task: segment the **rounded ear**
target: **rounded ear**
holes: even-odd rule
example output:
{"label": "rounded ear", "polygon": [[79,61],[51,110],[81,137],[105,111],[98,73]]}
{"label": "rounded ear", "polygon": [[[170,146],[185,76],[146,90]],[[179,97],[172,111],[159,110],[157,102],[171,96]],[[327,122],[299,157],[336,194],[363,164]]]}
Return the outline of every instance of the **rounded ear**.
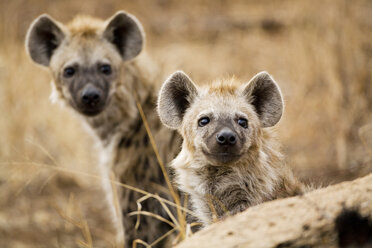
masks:
{"label": "rounded ear", "polygon": [[104,38],[105,38],[115,46],[123,59],[124,60],[129,60],[137,56],[141,51],[143,47],[144,43],[144,34],[142,26],[136,17],[127,13],[120,11],[108,20],[108,23],[103,33]]}
{"label": "rounded ear", "polygon": [[26,49],[33,61],[37,63],[45,66],[49,66],[50,60],[55,50],[61,43],[65,37],[65,35],[60,25],[49,16],[45,14],[43,14],[33,21],[33,22],[29,28],[26,37]]}
{"label": "rounded ear", "polygon": [[260,72],[251,79],[244,87],[243,93],[249,102],[254,106],[263,127],[270,127],[275,125],[281,118],[284,106],[282,95],[279,87],[272,77],[266,72]]}
{"label": "rounded ear", "polygon": [[158,99],[158,107],[157,109],[161,120],[163,124],[173,129],[177,129],[181,126],[183,117],[186,111],[190,106],[193,101],[198,94],[197,89],[195,85],[192,81],[185,73],[181,71],[177,71],[170,76],[164,83],[160,91]]}

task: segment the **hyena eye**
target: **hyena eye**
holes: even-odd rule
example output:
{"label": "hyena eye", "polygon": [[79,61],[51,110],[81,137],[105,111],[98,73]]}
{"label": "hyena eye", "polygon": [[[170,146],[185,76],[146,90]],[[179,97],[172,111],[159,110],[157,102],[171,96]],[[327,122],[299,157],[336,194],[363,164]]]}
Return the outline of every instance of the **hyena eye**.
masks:
{"label": "hyena eye", "polygon": [[239,118],[237,122],[238,124],[244,128],[248,128],[248,121],[247,120],[243,118]]}
{"label": "hyena eye", "polygon": [[110,75],[112,71],[111,66],[107,64],[103,64],[105,65],[101,65],[99,69],[102,73],[106,75]]}
{"label": "hyena eye", "polygon": [[75,69],[72,67],[66,67],[64,70],[63,75],[65,78],[69,78],[73,76],[75,73]]}
{"label": "hyena eye", "polygon": [[203,127],[207,125],[210,121],[211,120],[207,117],[203,117],[199,119],[198,122],[199,127]]}

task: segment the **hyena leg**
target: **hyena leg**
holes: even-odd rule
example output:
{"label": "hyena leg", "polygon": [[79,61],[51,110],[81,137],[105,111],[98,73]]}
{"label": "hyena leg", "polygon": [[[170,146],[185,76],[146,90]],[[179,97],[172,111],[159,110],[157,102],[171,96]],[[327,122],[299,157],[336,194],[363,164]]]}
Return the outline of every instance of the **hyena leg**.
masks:
{"label": "hyena leg", "polygon": [[[114,204],[115,209],[115,215],[113,220],[115,225],[115,229],[117,230],[116,239],[118,247],[124,247],[125,234],[124,229],[122,223],[123,217],[118,198],[117,186],[113,183],[115,181],[115,177],[113,172],[111,170],[110,177],[111,181],[112,197],[112,204]],[[111,211],[114,211],[112,208]]]}
{"label": "hyena leg", "polygon": [[118,199],[117,186],[113,183],[116,179],[110,165],[112,164],[109,158],[104,155],[108,153],[102,153],[101,156],[101,160],[99,166],[100,172],[102,179],[102,185],[106,198],[106,202],[108,209],[111,222],[115,230],[115,247],[121,248],[124,247],[125,235],[123,224],[123,218]]}
{"label": "hyena leg", "polygon": [[215,206],[218,217],[223,217],[231,215],[235,215],[235,214],[243,211],[248,208],[251,204],[251,202],[249,198],[249,196],[246,191],[237,186],[228,189],[222,192],[217,192],[221,194],[217,194],[214,205]]}

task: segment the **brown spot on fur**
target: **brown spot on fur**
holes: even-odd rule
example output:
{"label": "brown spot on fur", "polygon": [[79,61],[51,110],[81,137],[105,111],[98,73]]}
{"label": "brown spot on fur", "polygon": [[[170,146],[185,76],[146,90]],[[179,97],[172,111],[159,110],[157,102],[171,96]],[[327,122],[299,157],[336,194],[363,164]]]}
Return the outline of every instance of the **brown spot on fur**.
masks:
{"label": "brown spot on fur", "polygon": [[302,227],[304,231],[308,231],[310,228],[311,227],[307,224],[304,224],[303,227]]}
{"label": "brown spot on fur", "polygon": [[149,137],[147,136],[146,135],[143,139],[143,144],[144,146],[148,146],[149,142]]}

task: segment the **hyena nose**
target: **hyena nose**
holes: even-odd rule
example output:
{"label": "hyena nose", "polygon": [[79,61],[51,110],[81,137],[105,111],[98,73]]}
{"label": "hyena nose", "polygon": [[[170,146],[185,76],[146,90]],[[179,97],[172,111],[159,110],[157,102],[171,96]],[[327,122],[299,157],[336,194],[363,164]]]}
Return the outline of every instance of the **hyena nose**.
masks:
{"label": "hyena nose", "polygon": [[87,87],[89,88],[84,89],[81,96],[82,101],[85,105],[90,106],[94,106],[96,105],[100,102],[101,98],[101,93],[96,88],[92,87]]}
{"label": "hyena nose", "polygon": [[237,136],[233,131],[224,129],[218,133],[217,132],[216,139],[218,144],[221,145],[232,145],[236,144],[237,140]]}

